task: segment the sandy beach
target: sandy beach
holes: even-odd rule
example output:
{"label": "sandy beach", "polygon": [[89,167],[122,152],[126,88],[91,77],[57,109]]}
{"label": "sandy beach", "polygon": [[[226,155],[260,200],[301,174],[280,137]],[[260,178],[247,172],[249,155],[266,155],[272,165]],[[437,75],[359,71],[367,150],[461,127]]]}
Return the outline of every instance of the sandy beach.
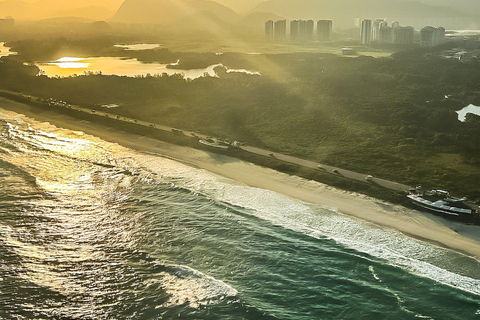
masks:
{"label": "sandy beach", "polygon": [[0,107],[6,110],[10,110],[25,115],[38,121],[48,122],[58,127],[84,132],[110,142],[113,142],[138,151],[171,158],[191,166],[200,168],[232,180],[231,182],[266,189],[283,194],[295,199],[336,209],[339,213],[367,221],[383,228],[392,228],[410,236],[461,252],[480,261],[480,226],[475,226],[449,221],[400,206],[392,204],[359,194],[336,189],[320,183],[289,175],[233,158],[203,151],[174,145],[157,140],[121,131],[95,123],[79,120],[53,112],[43,111],[41,112],[27,105],[0,98]]}

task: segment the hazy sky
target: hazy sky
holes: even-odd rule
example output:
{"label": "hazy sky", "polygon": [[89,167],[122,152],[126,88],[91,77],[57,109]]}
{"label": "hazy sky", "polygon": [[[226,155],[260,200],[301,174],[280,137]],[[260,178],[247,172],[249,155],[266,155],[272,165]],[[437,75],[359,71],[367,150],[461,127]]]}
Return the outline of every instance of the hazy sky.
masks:
{"label": "hazy sky", "polygon": [[[122,4],[124,0],[84,0],[80,1],[76,0],[53,0],[47,2],[52,3],[56,2],[63,5],[68,4],[74,7],[83,7],[93,5],[106,7],[110,9],[116,9]],[[212,0],[220,3],[230,7],[235,10],[244,11],[248,10],[252,8],[259,3],[265,0]],[[29,3],[43,2],[42,0],[22,0]]]}
{"label": "hazy sky", "polygon": [[46,0],[48,1],[40,0],[22,0],[29,3],[37,3],[48,2],[48,4],[57,4],[63,6],[67,5],[72,7],[76,7],[99,6],[103,6],[113,10],[119,9],[118,8],[124,0],[80,0],[82,1],[74,0]]}
{"label": "hazy sky", "polygon": [[[33,3],[46,2],[50,5],[54,5],[55,3],[62,7],[70,7],[74,8],[77,7],[98,6],[102,6],[107,8],[111,10],[116,10],[122,4],[124,0],[80,0],[82,1],[74,0],[22,0],[29,3]],[[227,6],[240,13],[243,13],[248,11],[255,7],[259,3],[265,0],[212,0]]]}
{"label": "hazy sky", "polygon": [[[115,13],[125,0],[0,0],[0,17],[5,16],[11,16],[19,20],[33,20],[57,17],[70,17],[74,16],[88,18],[96,20],[107,20],[113,17]],[[344,3],[346,1],[328,0],[290,0],[290,7],[293,2],[295,10],[288,9],[281,11],[282,7],[288,7],[288,0],[275,1],[275,7],[262,5],[264,6],[258,10],[268,12],[284,17],[289,17],[289,13],[293,14],[302,8],[305,12],[305,7],[309,7],[313,4],[318,5],[322,4],[326,9],[333,7],[338,14],[335,17],[342,14],[343,10],[352,12],[352,8],[342,8],[337,2]],[[397,0],[390,3],[395,4],[402,3],[399,8],[401,10],[414,3],[420,2],[425,4],[434,5],[447,6],[468,14],[476,14],[480,15],[480,0]],[[209,0],[217,2],[226,6],[241,14],[247,13],[266,0]],[[383,3],[383,0],[356,0],[355,4],[363,2],[371,6],[362,6],[362,8],[369,7],[374,15],[375,11],[379,7],[378,3]],[[25,2],[30,3],[30,6],[24,6]],[[303,16],[297,14],[298,18]],[[434,10],[441,10],[441,7]],[[385,4],[390,2],[385,0]],[[346,18],[351,20],[350,16]],[[159,4],[163,1],[159,0]],[[409,1],[409,5],[405,4]],[[401,2],[404,1],[405,5]]]}

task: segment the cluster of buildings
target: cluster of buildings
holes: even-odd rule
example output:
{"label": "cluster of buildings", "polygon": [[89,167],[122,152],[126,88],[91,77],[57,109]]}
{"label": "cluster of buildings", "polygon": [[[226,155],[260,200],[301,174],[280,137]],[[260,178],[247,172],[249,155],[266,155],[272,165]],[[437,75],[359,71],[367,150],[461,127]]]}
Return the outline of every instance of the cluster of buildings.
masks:
{"label": "cluster of buildings", "polygon": [[[357,19],[356,24],[360,29],[360,41],[362,45],[386,45],[405,46],[412,45],[419,42],[422,47],[432,47],[444,43],[445,39],[445,30],[442,26],[436,28],[428,26],[421,29],[420,34],[420,42],[418,39],[418,31],[417,34],[412,26],[402,27],[398,21],[394,21],[390,26],[386,19]],[[331,40],[333,23],[332,20],[320,20],[316,22],[312,20],[293,20],[287,23],[287,20],[270,20],[265,23],[265,35],[267,41],[283,42],[288,41],[299,43],[310,43],[315,41],[324,42]]]}
{"label": "cluster of buildings", "polygon": [[[360,21],[361,33],[361,43],[364,45],[369,45],[373,43],[382,45],[386,44],[399,45],[410,45],[414,44],[415,30],[411,27],[401,27],[399,22],[395,21],[390,27],[385,19],[380,19],[370,20],[364,19]],[[426,47],[432,47],[444,43],[445,39],[445,29],[441,27],[436,28],[428,26],[421,29],[420,34],[420,45]]]}
{"label": "cluster of buildings", "polygon": [[415,33],[413,27],[401,27],[398,21],[393,22],[390,27],[385,19],[381,19],[369,20],[365,19],[361,21],[361,43],[364,45],[369,45],[374,42],[378,44],[406,45],[410,45],[414,43],[414,35]]}
{"label": "cluster of buildings", "polygon": [[330,20],[320,20],[315,23],[313,20],[294,20],[290,22],[289,28],[287,28],[287,20],[279,20],[275,22],[270,20],[265,23],[265,35],[267,41],[286,41],[299,42],[301,43],[317,41],[327,41],[331,39],[332,27],[334,23]]}

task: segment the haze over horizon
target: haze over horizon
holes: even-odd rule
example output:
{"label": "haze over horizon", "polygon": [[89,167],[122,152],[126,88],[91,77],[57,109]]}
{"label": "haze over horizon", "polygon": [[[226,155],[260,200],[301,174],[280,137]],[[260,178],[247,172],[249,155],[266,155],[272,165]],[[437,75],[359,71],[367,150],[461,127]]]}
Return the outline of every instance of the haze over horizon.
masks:
{"label": "haze over horizon", "polygon": [[[480,2],[471,0],[422,0],[418,1],[400,0],[302,0],[298,1],[288,0],[246,0],[241,2],[233,0],[217,0],[213,1],[195,0],[153,0],[146,2],[142,0],[106,0],[100,1],[88,0],[80,2],[71,0],[64,1],[54,0],[5,0],[0,2],[0,11],[3,17],[10,16],[17,20],[39,20],[55,18],[73,17],[131,23],[150,23],[167,24],[199,12],[208,11],[220,19],[232,23],[232,14],[227,14],[229,9],[242,16],[262,13],[266,15],[277,16],[289,19],[301,18],[318,19],[324,18],[337,20],[336,27],[347,27],[353,23],[351,19],[360,18],[371,18],[386,17],[390,20],[403,19],[409,24],[415,25],[416,16],[432,19],[432,24],[439,24],[443,21],[451,18],[471,21],[463,23],[464,28],[475,28],[480,20]],[[128,7],[128,11],[122,13],[124,7]]]}

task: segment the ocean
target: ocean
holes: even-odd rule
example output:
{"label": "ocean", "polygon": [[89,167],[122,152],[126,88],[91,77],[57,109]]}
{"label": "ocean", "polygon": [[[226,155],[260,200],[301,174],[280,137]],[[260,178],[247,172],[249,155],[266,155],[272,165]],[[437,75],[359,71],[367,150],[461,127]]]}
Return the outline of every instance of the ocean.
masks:
{"label": "ocean", "polygon": [[0,108],[0,319],[480,319],[480,264],[464,255],[341,214],[333,209],[298,201],[270,191],[236,184],[209,172],[163,157],[140,153],[83,133],[55,127]]}

